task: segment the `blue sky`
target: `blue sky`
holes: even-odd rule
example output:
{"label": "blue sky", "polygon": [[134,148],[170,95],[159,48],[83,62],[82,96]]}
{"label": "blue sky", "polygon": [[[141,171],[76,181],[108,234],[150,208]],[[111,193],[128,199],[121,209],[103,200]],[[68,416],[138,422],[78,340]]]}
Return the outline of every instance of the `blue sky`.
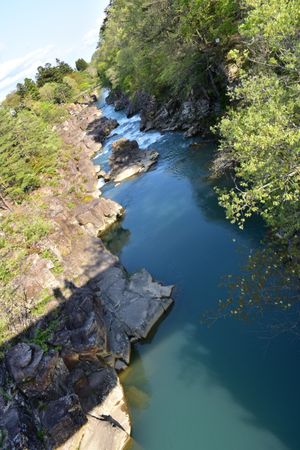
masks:
{"label": "blue sky", "polygon": [[98,36],[99,28],[104,16],[104,9],[110,1],[107,0],[2,0],[0,7],[0,100],[4,98],[7,93],[14,89],[17,82],[21,81],[26,77],[34,77],[37,66],[49,62],[53,63],[57,57],[73,65],[75,60],[80,57],[89,60],[96,47]]}

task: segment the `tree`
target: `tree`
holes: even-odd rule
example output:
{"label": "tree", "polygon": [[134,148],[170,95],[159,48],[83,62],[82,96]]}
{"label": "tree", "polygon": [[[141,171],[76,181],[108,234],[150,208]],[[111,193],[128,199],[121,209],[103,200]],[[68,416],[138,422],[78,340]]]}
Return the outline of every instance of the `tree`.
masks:
{"label": "tree", "polygon": [[42,101],[53,102],[55,101],[55,92],[56,88],[58,85],[58,83],[53,82],[49,82],[45,84],[39,89],[40,98]]}
{"label": "tree", "polygon": [[49,82],[61,83],[65,75],[74,72],[70,65],[56,58],[56,65],[52,66],[50,63],[46,63],[45,66],[40,66],[37,68],[36,81],[37,86],[40,87]]}
{"label": "tree", "polygon": [[83,71],[88,67],[88,63],[82,58],[79,58],[75,63],[75,64],[77,71]]}
{"label": "tree", "polygon": [[0,110],[0,190],[2,199],[8,197],[13,200],[19,201],[23,199],[27,193],[35,189],[40,186],[42,176],[52,173],[57,163],[57,154],[61,147],[60,139],[42,118],[30,111],[24,109],[13,116],[8,109],[2,107]]}
{"label": "tree", "polygon": [[61,104],[61,103],[65,103],[72,98],[72,87],[68,84],[64,82],[63,82],[59,84],[58,83],[54,91],[54,98],[55,102]]}
{"label": "tree", "polygon": [[280,230],[282,235],[289,237],[300,230],[300,209],[299,204],[300,186],[299,73],[299,54],[300,50],[299,37],[300,15],[297,2],[285,0],[245,0],[246,14],[239,30],[246,48],[230,53],[240,69],[242,76],[239,85],[232,94],[233,105],[220,124],[219,129],[222,139],[219,151],[220,155],[219,160],[232,162],[234,188],[219,191],[220,202],[226,209],[228,218],[242,227],[246,219],[255,213],[260,214],[274,230]]}

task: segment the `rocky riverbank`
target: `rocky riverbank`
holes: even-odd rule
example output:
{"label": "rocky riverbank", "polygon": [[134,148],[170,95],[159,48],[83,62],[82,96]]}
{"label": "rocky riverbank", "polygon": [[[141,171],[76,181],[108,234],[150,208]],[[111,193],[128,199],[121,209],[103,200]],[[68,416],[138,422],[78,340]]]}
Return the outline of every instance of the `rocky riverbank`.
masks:
{"label": "rocky riverbank", "polygon": [[126,111],[127,116],[130,117],[138,113],[141,115],[141,130],[148,131],[152,129],[156,129],[162,131],[183,131],[188,138],[197,135],[205,136],[210,134],[209,128],[211,124],[215,122],[215,117],[221,114],[221,101],[215,97],[209,96],[204,92],[197,95],[192,95],[183,102],[173,98],[163,103],[158,101],[155,96],[140,91],[135,93],[131,99],[120,91],[116,90],[110,92],[106,100],[108,104],[112,104],[117,111],[122,110]]}
{"label": "rocky riverbank", "polygon": [[[47,253],[33,252],[27,258],[21,278],[16,285],[24,294],[24,304],[16,316],[18,335],[5,345],[0,367],[0,445],[6,449],[43,449],[47,448],[116,450],[124,448],[130,437],[130,421],[122,388],[116,372],[126,368],[130,361],[131,343],[146,337],[153,326],[171,305],[172,286],[165,287],[154,281],[146,269],[129,276],[116,257],[106,250],[100,238],[101,234],[120,218],[124,212],[123,208],[115,202],[102,197],[97,187],[98,177],[102,169],[94,166],[90,160],[101,147],[101,143],[118,123],[102,117],[97,107],[92,105],[69,105],[69,117],[57,130],[66,145],[70,147],[70,156],[61,170],[59,186],[40,188],[39,195],[47,205],[47,216],[52,225],[51,231],[45,239],[55,258],[47,258]],[[124,158],[117,175],[126,169]],[[51,293],[46,299],[40,300],[43,292]],[[38,320],[32,311],[42,311]],[[60,270],[54,270],[58,260]],[[133,158],[136,165],[142,161]]]}

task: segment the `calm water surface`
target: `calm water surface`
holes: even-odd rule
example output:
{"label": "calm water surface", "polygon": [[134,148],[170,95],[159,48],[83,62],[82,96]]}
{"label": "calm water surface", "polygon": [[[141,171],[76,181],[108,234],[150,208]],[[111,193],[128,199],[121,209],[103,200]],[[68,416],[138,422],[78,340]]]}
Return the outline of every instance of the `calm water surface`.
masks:
{"label": "calm water surface", "polygon": [[229,318],[218,321],[209,328],[201,322],[201,316],[208,310],[214,310],[219,299],[225,299],[228,293],[222,279],[229,274],[237,274],[251,252],[259,247],[263,233],[261,224],[253,222],[242,232],[225,220],[223,209],[218,207],[211,183],[207,180],[208,170],[215,144],[189,147],[192,142],[178,133],[139,132],[139,116],[129,119],[122,113],[118,113],[101,100],[99,104],[106,116],[118,119],[120,125],[106,142],[103,153],[94,160],[106,167],[112,141],[122,137],[137,140],[142,148],[154,148],[160,152],[160,161],[152,171],[116,186],[109,184],[102,188],[105,196],[114,199],[126,208],[126,215],[121,224],[107,236],[107,244],[117,254],[128,271],[132,272],[144,267],[157,279],[166,284],[176,284],[174,306],[147,341],[134,347],[130,368],[122,375],[133,424],[134,449],[155,450],[300,450],[299,344],[284,336],[276,339],[266,339],[259,321],[243,321]]}

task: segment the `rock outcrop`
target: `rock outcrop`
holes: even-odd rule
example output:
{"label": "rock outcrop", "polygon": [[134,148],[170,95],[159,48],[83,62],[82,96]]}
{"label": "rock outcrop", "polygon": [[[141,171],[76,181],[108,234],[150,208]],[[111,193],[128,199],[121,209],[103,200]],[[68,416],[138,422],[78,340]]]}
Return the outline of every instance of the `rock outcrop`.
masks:
{"label": "rock outcrop", "polygon": [[191,96],[184,101],[180,101],[177,99],[171,99],[163,104],[159,103],[154,96],[141,91],[136,92],[131,99],[127,98],[121,91],[114,91],[109,94],[107,100],[109,104],[114,104],[116,108],[125,110],[129,118],[135,114],[140,113],[141,117],[141,130],[146,131],[153,129],[164,131],[183,131],[188,138],[200,134],[210,134],[209,128],[215,116],[221,114],[221,104],[219,99],[213,99],[201,93],[196,96]]}
{"label": "rock outcrop", "polygon": [[[1,392],[13,393],[13,403],[8,395],[2,398],[2,417],[0,414],[0,424],[3,432],[4,448],[10,449],[19,448],[42,448],[118,450],[123,448],[130,436],[130,421],[122,389],[119,383],[116,371],[122,370],[129,364],[131,343],[146,337],[153,326],[171,305],[172,286],[167,287],[155,282],[147,271],[143,270],[129,276],[116,258],[111,258],[109,268],[100,272],[83,287],[70,286],[73,292],[55,313],[41,320],[39,324],[26,333],[26,340],[11,347],[6,354],[6,366],[10,376],[1,382]],[[28,427],[17,427],[23,416],[28,418]],[[16,447],[16,441],[26,443],[26,447]],[[108,261],[110,252],[104,251]],[[39,436],[39,429],[43,429],[43,435]],[[12,431],[13,425],[17,434]]]}
{"label": "rock outcrop", "polygon": [[110,119],[106,117],[101,117],[96,121],[90,124],[88,128],[89,132],[89,135],[93,136],[96,142],[102,143],[105,139],[105,138],[109,136],[112,131],[113,130],[118,126],[118,122],[114,119]]}
{"label": "rock outcrop", "polygon": [[[144,269],[131,275],[122,267],[118,259],[105,248],[99,236],[121,217],[124,209],[114,201],[101,197],[97,185],[97,178],[102,168],[94,166],[90,160],[100,147],[99,143],[115,125],[104,119],[94,105],[70,105],[70,118],[57,128],[66,144],[74,148],[74,152],[61,172],[61,183],[54,193],[51,188],[41,188],[39,194],[47,205],[47,217],[51,223],[51,233],[39,243],[40,249],[47,248],[47,253],[33,253],[29,255],[19,285],[25,289],[26,311],[39,307],[39,292],[52,292],[51,298],[44,307],[44,315],[33,324],[31,314],[27,329],[6,345],[4,360],[0,358],[0,447],[9,450],[37,450],[58,448],[64,450],[122,450],[130,439],[131,425],[123,390],[116,373],[130,364],[131,344],[147,336],[152,327],[164,314],[173,302],[171,297],[173,286],[164,286],[153,280],[150,274]],[[147,170],[157,159],[158,153],[139,150],[137,143],[121,139],[115,145],[112,157],[112,176],[116,180],[130,168],[136,173]],[[50,250],[53,259],[46,259]]]}
{"label": "rock outcrop", "polygon": [[120,182],[137,174],[149,170],[157,160],[159,156],[158,152],[151,150],[140,150],[137,142],[123,138],[116,141],[112,144],[112,152],[109,160],[111,168],[110,174],[110,178],[116,182]]}
{"label": "rock outcrop", "polygon": [[112,200],[101,197],[100,199],[95,199],[90,202],[83,204],[78,206],[74,212],[75,217],[79,224],[83,226],[88,231],[93,235],[101,236],[109,227],[122,217],[124,210],[121,206]]}

